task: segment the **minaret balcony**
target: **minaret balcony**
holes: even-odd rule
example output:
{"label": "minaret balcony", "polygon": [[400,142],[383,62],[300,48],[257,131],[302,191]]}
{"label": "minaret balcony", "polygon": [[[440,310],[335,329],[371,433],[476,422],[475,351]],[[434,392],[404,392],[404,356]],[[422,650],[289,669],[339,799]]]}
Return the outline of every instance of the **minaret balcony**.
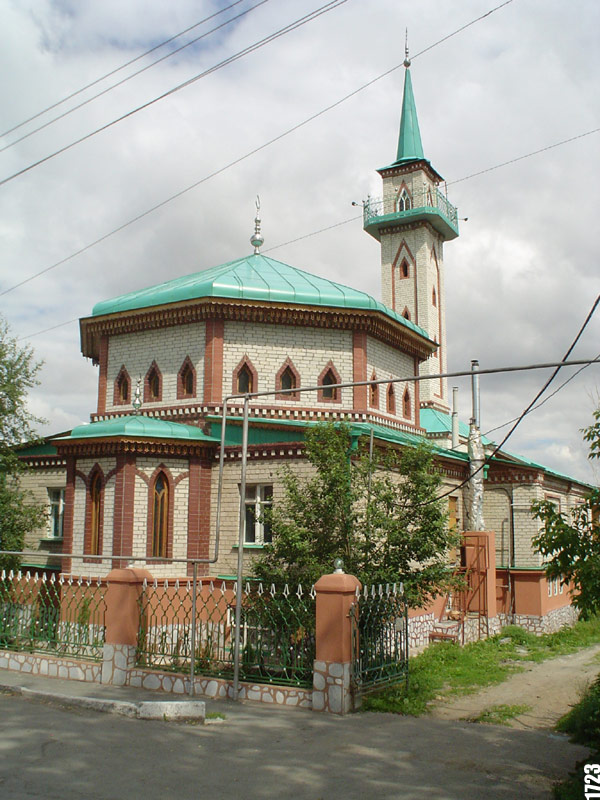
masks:
{"label": "minaret balcony", "polygon": [[380,231],[385,228],[400,224],[416,222],[424,220],[430,223],[434,229],[440,233],[446,241],[454,239],[459,235],[458,226],[458,211],[436,187],[425,189],[421,192],[415,192],[410,199],[404,197],[399,201],[393,197],[388,199],[376,198],[369,197],[363,204],[363,229],[379,241]]}

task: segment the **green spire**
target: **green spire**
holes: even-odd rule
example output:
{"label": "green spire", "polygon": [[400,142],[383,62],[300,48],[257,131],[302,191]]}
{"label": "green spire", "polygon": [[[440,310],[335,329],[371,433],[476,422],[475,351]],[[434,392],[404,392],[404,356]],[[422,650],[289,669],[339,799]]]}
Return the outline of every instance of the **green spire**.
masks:
{"label": "green spire", "polygon": [[404,91],[396,163],[424,159],[424,155],[420,133],[409,68],[407,66],[405,73]]}

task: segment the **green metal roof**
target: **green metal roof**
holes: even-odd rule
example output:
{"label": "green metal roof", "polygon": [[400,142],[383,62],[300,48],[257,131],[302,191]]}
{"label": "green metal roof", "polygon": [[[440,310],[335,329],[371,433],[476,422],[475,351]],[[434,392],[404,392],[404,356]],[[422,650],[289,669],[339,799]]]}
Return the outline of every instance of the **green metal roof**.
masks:
{"label": "green metal roof", "polygon": [[74,428],[70,435],[56,440],[59,441],[67,441],[79,439],[115,437],[123,437],[173,439],[217,443],[219,439],[206,435],[199,427],[176,423],[157,418],[138,415],[129,415],[81,425]]}
{"label": "green metal roof", "polygon": [[366,293],[298,269],[261,254],[253,254],[234,261],[109,300],[101,301],[94,306],[92,315],[97,316],[203,298],[224,298],[254,301],[261,301],[353,309],[363,309],[377,311],[428,339],[425,331]]}
{"label": "green metal roof", "polygon": [[[422,427],[429,433],[435,434],[438,433],[451,433],[452,429],[452,421],[451,416],[436,409],[428,408],[420,409],[420,422]],[[469,425],[459,420],[459,435],[467,439],[469,436]],[[493,441],[482,434],[482,444],[493,444]]]}
{"label": "green metal roof", "polygon": [[405,72],[404,91],[397,154],[395,163],[402,163],[417,160],[425,160],[419,126],[410,73],[410,69],[406,68]]}

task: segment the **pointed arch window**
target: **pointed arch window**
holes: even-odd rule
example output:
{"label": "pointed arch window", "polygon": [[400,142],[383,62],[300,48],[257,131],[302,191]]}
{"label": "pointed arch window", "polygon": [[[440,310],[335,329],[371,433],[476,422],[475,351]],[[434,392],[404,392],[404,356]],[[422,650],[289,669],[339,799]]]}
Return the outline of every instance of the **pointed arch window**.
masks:
{"label": "pointed arch window", "polygon": [[[379,408],[379,384],[375,383],[371,383],[369,387],[369,402],[370,406],[375,408]],[[371,377],[371,381],[377,381],[377,376],[374,370]]]}
{"label": "pointed arch window", "polygon": [[295,391],[300,385],[300,376],[291,359],[288,357],[277,373],[276,376],[276,389],[277,393],[276,398],[283,400],[295,400],[299,399],[299,393]]}
{"label": "pointed arch window", "polygon": [[168,551],[168,530],[169,508],[169,487],[167,478],[164,472],[160,471],[154,482],[152,492],[152,557],[166,558]]}
{"label": "pointed arch window", "polygon": [[129,403],[131,400],[131,381],[128,372],[123,364],[114,383],[114,396],[113,394],[114,405],[123,405]]}
{"label": "pointed arch window", "polygon": [[432,292],[432,303],[434,307],[437,307],[437,295],[435,287],[433,287]]}
{"label": "pointed arch window", "polygon": [[412,415],[412,406],[410,394],[408,387],[406,387],[403,396],[403,416],[407,419],[411,419]]}
{"label": "pointed arch window", "polygon": [[145,377],[144,388],[144,402],[158,402],[162,400],[162,375],[155,361],[153,362]]}
{"label": "pointed arch window", "polygon": [[258,390],[258,374],[247,354],[233,371],[233,379],[232,386],[233,394],[250,394]]}
{"label": "pointed arch window", "polygon": [[250,393],[254,390],[253,383],[253,376],[247,364],[244,364],[237,374],[237,389],[238,393]]}
{"label": "pointed arch window", "polygon": [[338,403],[341,402],[341,390],[338,388],[334,388],[336,384],[342,383],[341,378],[331,361],[328,364],[319,376],[318,383],[322,388],[318,390],[318,401]]}
{"label": "pointed arch window", "polygon": [[102,549],[103,517],[103,478],[101,470],[96,465],[89,479],[87,493],[87,504],[85,530],[84,545],[84,551],[86,555],[96,556],[101,555]]}
{"label": "pointed arch window", "polygon": [[387,395],[387,411],[389,414],[396,415],[396,402],[394,384],[390,383],[388,386]]}
{"label": "pointed arch window", "polygon": [[406,305],[402,313],[402,316],[406,319],[410,321],[411,319],[410,311]]}
{"label": "pointed arch window", "polygon": [[401,279],[406,279],[410,277],[410,269],[408,261],[404,258],[400,265],[399,271]]}
{"label": "pointed arch window", "polygon": [[402,212],[411,210],[412,206],[412,200],[410,196],[406,187],[402,187],[402,188],[398,195],[396,202],[396,212]]}
{"label": "pointed arch window", "polygon": [[193,364],[187,355],[178,373],[177,388],[177,398],[181,399],[193,397],[196,395],[196,371]]}

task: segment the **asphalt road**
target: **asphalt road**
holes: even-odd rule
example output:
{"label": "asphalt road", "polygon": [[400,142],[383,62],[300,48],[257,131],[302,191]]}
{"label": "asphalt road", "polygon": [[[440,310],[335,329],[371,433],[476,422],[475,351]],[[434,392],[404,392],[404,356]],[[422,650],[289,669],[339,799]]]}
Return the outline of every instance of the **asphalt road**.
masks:
{"label": "asphalt road", "polygon": [[369,713],[340,718],[306,712],[220,702],[211,704],[207,711],[221,710],[226,716],[225,722],[200,725],[130,719],[2,693],[0,697],[0,799],[7,800],[41,799],[48,800],[120,800],[127,798],[195,800],[199,798],[253,800],[288,797],[308,800],[426,798],[430,800],[550,798],[552,781],[562,778],[587,751],[556,734],[423,718],[418,719]]}

